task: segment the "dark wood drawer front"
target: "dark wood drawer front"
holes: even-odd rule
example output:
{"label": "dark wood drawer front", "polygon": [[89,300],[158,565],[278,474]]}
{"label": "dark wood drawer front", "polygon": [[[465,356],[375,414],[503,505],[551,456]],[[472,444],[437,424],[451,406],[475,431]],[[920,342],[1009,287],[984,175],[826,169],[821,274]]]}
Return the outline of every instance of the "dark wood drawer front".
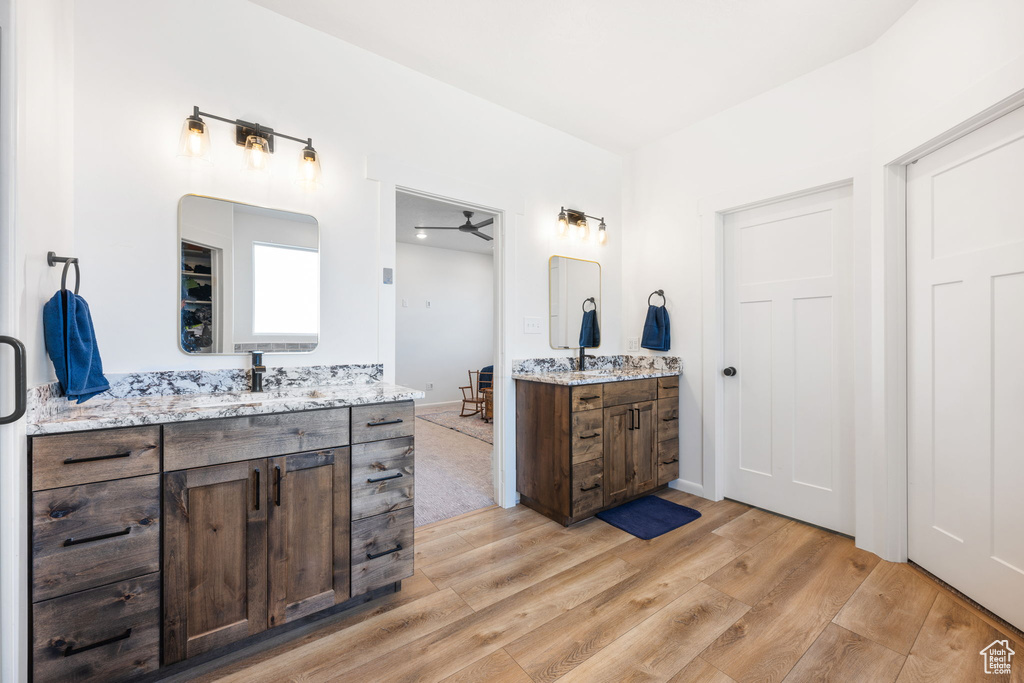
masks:
{"label": "dark wood drawer front", "polygon": [[414,405],[412,401],[405,402],[352,407],[352,443],[364,443],[414,435]]}
{"label": "dark wood drawer front", "polygon": [[572,411],[583,411],[603,408],[603,384],[593,384],[589,385],[575,386],[571,389]]}
{"label": "dark wood drawer front", "polygon": [[288,454],[347,446],[349,442],[349,408],[241,417],[169,424],[164,427],[164,470],[171,471]]}
{"label": "dark wood drawer front", "polygon": [[679,466],[679,443],[677,438],[659,443],[658,448],[658,486],[663,485],[678,478]]}
{"label": "dark wood drawer front", "polygon": [[106,683],[131,679],[159,668],[159,648],[160,574],[149,575],[41,602],[33,606],[34,624],[33,659],[34,679],[39,682],[58,681],[94,681]]}
{"label": "dark wood drawer front", "polygon": [[602,507],[604,503],[603,478],[603,459],[599,459],[574,465],[573,470],[573,488],[572,501],[574,518],[589,515]]}
{"label": "dark wood drawer front", "polygon": [[414,569],[414,551],[413,540],[414,518],[413,507],[352,522],[352,562],[351,593],[353,597],[412,576]]}
{"label": "dark wood drawer front", "polygon": [[36,491],[127,477],[159,473],[160,427],[152,426],[37,437],[32,437],[32,490]]}
{"label": "dark wood drawer front", "polygon": [[38,601],[158,571],[159,567],[159,523],[160,515],[159,474],[43,491],[33,494],[33,600]]}
{"label": "dark wood drawer front", "polygon": [[657,423],[658,441],[660,442],[677,439],[679,434],[678,399],[673,398],[658,402],[658,414]]}
{"label": "dark wood drawer front", "polygon": [[603,411],[581,411],[572,415],[572,459],[573,463],[583,462],[602,457],[603,451]]}
{"label": "dark wood drawer front", "polygon": [[653,400],[657,399],[657,379],[632,380],[616,382],[609,382],[604,385],[604,406],[612,406]]}
{"label": "dark wood drawer front", "polygon": [[661,399],[665,398],[678,397],[679,393],[679,383],[681,378],[678,376],[670,376],[658,378],[658,398]]}
{"label": "dark wood drawer front", "polygon": [[414,440],[412,436],[396,439],[355,445],[352,449],[352,518],[356,520],[413,506],[414,496]]}

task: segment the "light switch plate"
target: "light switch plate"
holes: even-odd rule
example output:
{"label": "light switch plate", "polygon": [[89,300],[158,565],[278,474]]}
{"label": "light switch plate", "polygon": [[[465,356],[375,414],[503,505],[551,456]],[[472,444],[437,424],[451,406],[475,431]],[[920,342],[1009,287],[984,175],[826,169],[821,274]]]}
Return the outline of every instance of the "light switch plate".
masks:
{"label": "light switch plate", "polygon": [[540,334],[542,331],[542,319],[539,317],[524,317],[524,334]]}
{"label": "light switch plate", "polygon": [[408,307],[408,300],[403,298],[401,301],[402,308],[403,307]]}
{"label": "light switch plate", "polygon": [[431,302],[430,300],[426,300],[425,304],[427,309],[431,308]]}
{"label": "light switch plate", "polygon": [[636,337],[629,337],[628,340],[628,351],[634,352],[640,350],[640,338]]}
{"label": "light switch plate", "polygon": [[426,391],[430,391],[433,390],[433,383],[426,383],[425,385],[425,389]]}

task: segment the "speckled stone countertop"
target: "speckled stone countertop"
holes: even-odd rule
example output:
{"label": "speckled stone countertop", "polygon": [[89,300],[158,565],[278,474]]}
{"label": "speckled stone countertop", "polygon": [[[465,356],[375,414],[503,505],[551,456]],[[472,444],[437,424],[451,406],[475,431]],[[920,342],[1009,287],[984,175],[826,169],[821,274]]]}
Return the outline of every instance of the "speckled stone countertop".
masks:
{"label": "speckled stone countertop", "polygon": [[381,373],[379,366],[320,366],[313,368],[278,370],[271,385],[263,393],[244,391],[245,372],[142,373],[122,376],[111,382],[112,389],[82,404],[71,404],[58,394],[57,385],[43,385],[30,392],[27,435],[42,435],[102,429],[332,408],[411,400],[424,397],[424,392],[379,381]]}
{"label": "speckled stone countertop", "polygon": [[675,376],[681,375],[682,369],[681,361],[678,357],[660,356],[599,356],[593,359],[587,359],[589,369],[582,372],[574,371],[575,358],[565,357],[514,361],[512,379],[570,386]]}

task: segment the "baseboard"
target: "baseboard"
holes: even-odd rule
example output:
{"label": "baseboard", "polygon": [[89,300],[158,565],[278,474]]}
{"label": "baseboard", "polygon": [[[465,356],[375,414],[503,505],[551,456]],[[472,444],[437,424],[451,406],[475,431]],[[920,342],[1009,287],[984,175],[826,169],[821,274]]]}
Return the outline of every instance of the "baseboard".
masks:
{"label": "baseboard", "polygon": [[669,482],[668,487],[677,490],[704,498],[707,498],[704,492],[704,485],[681,479],[677,479]]}

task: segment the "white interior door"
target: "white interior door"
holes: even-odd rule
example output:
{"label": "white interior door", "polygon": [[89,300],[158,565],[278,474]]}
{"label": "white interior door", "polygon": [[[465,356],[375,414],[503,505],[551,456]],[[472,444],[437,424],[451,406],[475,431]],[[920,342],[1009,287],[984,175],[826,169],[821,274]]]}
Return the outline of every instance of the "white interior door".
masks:
{"label": "white interior door", "polygon": [[1016,625],[1024,628],[1024,109],[1019,109],[923,158],[908,167],[907,216],[908,220],[909,468],[909,558]]}
{"label": "white interior door", "polygon": [[852,185],[846,185],[725,215],[724,224],[725,306],[725,361],[737,374],[724,377],[725,496],[844,533],[853,534],[852,268],[851,227]]}

